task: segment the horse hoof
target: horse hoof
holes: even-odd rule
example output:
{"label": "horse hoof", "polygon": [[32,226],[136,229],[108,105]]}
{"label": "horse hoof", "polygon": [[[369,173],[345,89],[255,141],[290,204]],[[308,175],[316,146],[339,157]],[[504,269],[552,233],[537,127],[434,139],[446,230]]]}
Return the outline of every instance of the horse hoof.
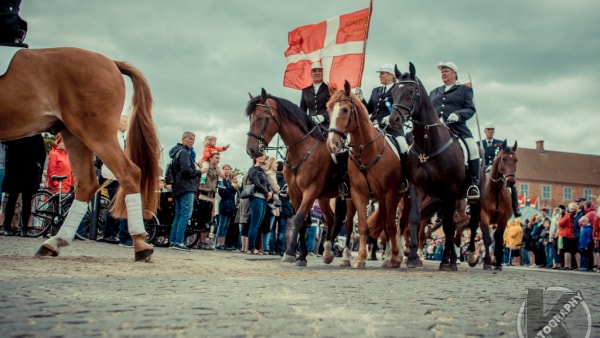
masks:
{"label": "horse hoof", "polygon": [[45,246],[45,244],[43,244],[37,251],[35,254],[35,256],[39,257],[46,256],[50,256],[55,257],[59,255],[59,251],[51,249],[51,248]]}
{"label": "horse hoof", "polygon": [[422,267],[423,265],[422,261],[418,258],[414,258],[416,259],[408,259],[407,262],[407,267],[409,268],[413,268]]}
{"label": "horse hoof", "polygon": [[350,267],[351,265],[351,264],[350,260],[341,260],[340,265],[342,267]]}
{"label": "horse hoof", "polygon": [[386,260],[388,261],[384,261],[384,264],[383,262],[382,267],[387,268],[400,268],[401,263],[399,262],[394,261],[390,260]]}
{"label": "horse hoof", "polygon": [[69,242],[61,238],[57,237],[51,237],[43,243],[34,256],[52,256],[54,257],[59,256],[61,247],[65,247],[69,245]]}
{"label": "horse hoof", "polygon": [[296,262],[296,258],[295,256],[291,256],[284,253],[283,257],[282,258],[282,262],[291,263],[292,263]]}
{"label": "horse hoof", "polygon": [[470,267],[474,267],[476,266],[478,262],[478,258],[475,254],[474,252],[469,252],[468,257],[468,264]]}
{"label": "horse hoof", "polygon": [[352,268],[357,269],[365,269],[366,267],[366,263],[363,261],[359,261],[355,262],[352,266]]}
{"label": "horse hoof", "polygon": [[450,263],[451,264],[445,263],[440,263],[439,270],[440,271],[458,271],[457,266],[456,264]]}
{"label": "horse hoof", "polygon": [[484,264],[483,266],[483,270],[492,270],[492,266],[489,264]]}
{"label": "horse hoof", "polygon": [[493,270],[498,271],[502,271],[502,266],[500,265],[494,265],[493,268]]}
{"label": "horse hoof", "polygon": [[138,262],[140,261],[149,262],[153,253],[153,248],[150,248],[135,252],[135,261]]}
{"label": "horse hoof", "polygon": [[334,258],[334,256],[332,252],[330,253],[325,253],[323,256],[323,261],[325,264],[329,264],[333,262]]}
{"label": "horse hoof", "polygon": [[307,266],[307,262],[308,261],[299,259],[297,260],[296,261],[296,266],[301,267],[305,267]]}

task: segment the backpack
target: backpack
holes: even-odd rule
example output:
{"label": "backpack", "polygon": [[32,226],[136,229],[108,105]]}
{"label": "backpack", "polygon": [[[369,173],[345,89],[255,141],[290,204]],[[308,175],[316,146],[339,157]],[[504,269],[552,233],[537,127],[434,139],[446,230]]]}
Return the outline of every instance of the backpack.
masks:
{"label": "backpack", "polygon": [[175,155],[167,165],[165,173],[165,183],[169,185],[173,185],[175,182],[176,178],[176,174],[174,166],[174,161],[178,159],[179,155],[183,149],[182,147]]}

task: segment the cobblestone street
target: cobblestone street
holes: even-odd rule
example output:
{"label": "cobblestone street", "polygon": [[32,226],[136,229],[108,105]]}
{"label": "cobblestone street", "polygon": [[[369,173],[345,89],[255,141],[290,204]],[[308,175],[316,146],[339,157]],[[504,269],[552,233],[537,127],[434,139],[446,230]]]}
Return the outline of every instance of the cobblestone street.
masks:
{"label": "cobblestone street", "polygon": [[527,296],[528,288],[564,287],[581,292],[592,315],[592,337],[600,336],[600,274],[527,268],[506,267],[499,274],[461,264],[457,273],[437,272],[437,263],[426,261],[423,268],[407,271],[406,267],[394,270],[381,268],[381,261],[368,261],[366,270],[354,270],[339,266],[339,257],[330,265],[323,264],[321,258],[309,257],[308,267],[302,268],[280,261],[279,256],[254,256],[232,252],[192,250],[191,254],[157,247],[151,263],[133,263],[133,249],[103,243],[75,241],[56,258],[32,258],[42,239],[10,237],[0,237],[1,290],[0,295],[0,337],[87,337],[91,336],[182,337],[441,337],[517,337],[517,312]]}

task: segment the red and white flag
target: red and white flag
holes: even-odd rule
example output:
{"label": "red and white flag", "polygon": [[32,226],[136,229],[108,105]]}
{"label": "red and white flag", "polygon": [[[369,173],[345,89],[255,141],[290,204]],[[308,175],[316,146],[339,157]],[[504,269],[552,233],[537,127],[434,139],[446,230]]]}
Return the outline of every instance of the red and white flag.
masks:
{"label": "red and white flag", "polygon": [[334,88],[343,88],[344,80],[348,80],[352,87],[360,87],[363,70],[365,53],[372,7],[331,18],[318,23],[301,26],[288,33],[288,42],[289,46],[285,52],[285,56],[288,62],[284,77],[284,87],[302,89],[312,84],[311,73],[311,66],[313,62],[320,61],[323,67],[323,80]]}

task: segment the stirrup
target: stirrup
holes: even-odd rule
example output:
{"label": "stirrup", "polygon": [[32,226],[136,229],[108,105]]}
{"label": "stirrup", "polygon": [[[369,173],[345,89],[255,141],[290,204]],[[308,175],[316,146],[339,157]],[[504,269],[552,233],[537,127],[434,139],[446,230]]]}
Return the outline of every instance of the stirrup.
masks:
{"label": "stirrup", "polygon": [[407,179],[403,179],[400,185],[399,192],[401,194],[405,194],[409,192],[409,183]]}
{"label": "stirrup", "polygon": [[344,182],[340,184],[338,191],[339,196],[343,199],[345,199],[348,195],[349,193],[347,184]]}
{"label": "stirrup", "polygon": [[478,200],[480,197],[480,192],[478,187],[476,186],[478,185],[472,185],[468,188],[467,195],[467,199],[471,201],[474,200]]}
{"label": "stirrup", "polygon": [[521,217],[521,214],[518,208],[516,209],[515,209],[513,213],[515,218],[517,218]]}

